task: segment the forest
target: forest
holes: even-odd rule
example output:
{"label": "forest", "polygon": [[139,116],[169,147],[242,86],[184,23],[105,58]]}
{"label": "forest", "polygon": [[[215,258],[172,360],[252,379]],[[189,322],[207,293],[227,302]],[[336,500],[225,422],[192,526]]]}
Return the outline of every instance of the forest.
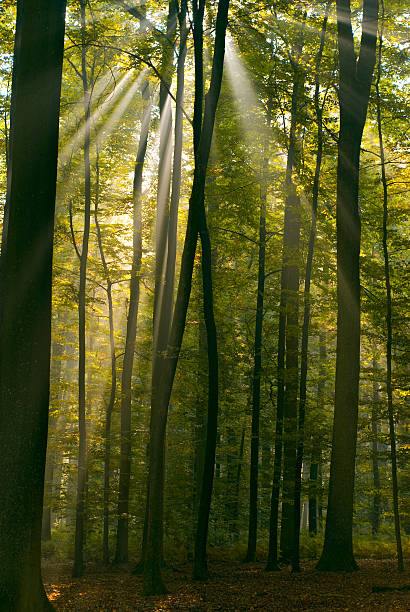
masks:
{"label": "forest", "polygon": [[410,5],[402,0],[33,0],[0,0],[0,612],[95,611],[410,610],[410,419],[409,367]]}

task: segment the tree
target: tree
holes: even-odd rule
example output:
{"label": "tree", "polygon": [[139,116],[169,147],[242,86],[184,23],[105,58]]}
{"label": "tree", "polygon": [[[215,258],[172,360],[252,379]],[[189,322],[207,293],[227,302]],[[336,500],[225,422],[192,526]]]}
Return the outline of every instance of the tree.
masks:
{"label": "tree", "polygon": [[86,499],[87,477],[87,449],[86,426],[86,298],[87,264],[89,244],[91,209],[91,176],[90,153],[91,131],[90,114],[91,116],[92,76],[90,83],[87,72],[86,10],[87,4],[85,0],[79,0],[80,6],[81,40],[81,76],[83,88],[84,122],[84,198],[84,221],[81,252],[77,248],[73,232],[73,243],[80,262],[80,275],[78,293],[78,336],[79,340],[78,363],[78,415],[79,437],[77,486],[75,550],[73,569],[73,576],[82,576],[84,569],[84,554]]}
{"label": "tree", "polygon": [[323,108],[320,104],[319,96],[320,90],[320,79],[319,72],[325,41],[329,7],[327,3],[322,26],[320,45],[316,60],[315,73],[315,85],[314,100],[317,123],[317,145],[316,162],[313,183],[312,206],[312,216],[305,275],[304,298],[304,307],[301,348],[301,362],[299,400],[298,431],[296,461],[294,516],[294,549],[292,557],[292,567],[294,571],[300,571],[299,562],[300,509],[301,497],[301,477],[304,449],[304,438],[308,365],[308,350],[310,319],[310,289],[316,233],[320,177],[323,152]]}
{"label": "tree", "polygon": [[[266,177],[262,174],[261,189],[261,196],[259,226],[258,282],[257,289],[256,315],[255,326],[254,365],[252,380],[252,426],[251,449],[250,482],[249,524],[248,535],[248,546],[245,561],[252,562],[256,560],[257,531],[258,514],[257,509],[258,486],[259,448],[259,432],[262,356],[263,309],[265,285],[265,263],[266,241],[266,208],[267,192]],[[266,174],[267,166],[267,159],[265,159],[263,170]],[[270,123],[270,117],[267,122]]]}
{"label": "tree", "polygon": [[0,530],[0,609],[11,612],[48,610],[53,608],[46,598],[41,579],[40,558],[41,523],[47,438],[49,392],[52,263],[57,161],[58,126],[65,18],[65,0],[58,0],[51,4],[44,0],[29,2],[18,1],[12,91],[9,175],[0,266],[0,414],[1,465],[2,475]]}
{"label": "tree", "polygon": [[[206,100],[203,122],[202,114],[196,113],[196,120],[201,122],[201,131],[194,127],[194,136],[200,134],[199,144],[193,146],[196,152],[195,161],[194,178],[189,206],[188,219],[176,301],[168,345],[166,353],[158,357],[158,374],[152,387],[152,396],[150,430],[149,483],[149,500],[147,550],[144,568],[144,589],[147,594],[161,593],[165,591],[160,569],[162,554],[163,527],[162,522],[164,474],[164,448],[166,423],[170,398],[183,336],[192,283],[192,275],[198,235],[202,218],[205,218],[204,202],[206,173],[212,139],[216,111],[221,85],[229,0],[219,0],[217,17],[214,58],[209,90]],[[203,511],[199,510],[199,520],[203,521],[204,528],[202,534],[207,532],[207,517],[209,486],[213,479],[213,470],[207,476],[208,480],[202,491],[202,499]],[[203,535],[200,544],[203,551]],[[211,434],[208,422],[208,436]]]}
{"label": "tree", "polygon": [[357,432],[360,355],[360,272],[359,263],[361,228],[358,202],[360,150],[376,56],[376,39],[378,16],[378,0],[365,0],[363,7],[362,32],[359,57],[356,57],[349,0],[337,0],[337,16],[339,63],[339,88],[340,124],[338,146],[337,187],[337,293],[338,301],[335,406],[328,504],[324,548],[317,567],[321,570],[350,571],[358,569],[353,554],[352,531],[354,478]]}

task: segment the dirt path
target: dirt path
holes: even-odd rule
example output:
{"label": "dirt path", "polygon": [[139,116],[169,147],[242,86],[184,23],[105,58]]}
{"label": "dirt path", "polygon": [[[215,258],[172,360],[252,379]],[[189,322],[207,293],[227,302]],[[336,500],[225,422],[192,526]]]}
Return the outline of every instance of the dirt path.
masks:
{"label": "dirt path", "polygon": [[80,612],[84,611],[115,612],[147,611],[152,612],[185,611],[197,612],[204,611],[242,612],[256,610],[286,612],[297,610],[313,611],[324,610],[334,612],[364,610],[385,612],[396,611],[410,611],[410,589],[385,592],[372,592],[373,586],[410,586],[410,569],[401,574],[396,571],[394,561],[361,560],[359,572],[348,574],[320,573],[315,570],[313,562],[304,563],[301,574],[292,574],[288,569],[277,573],[265,573],[262,564],[245,565],[219,562],[211,565],[212,579],[206,583],[191,582],[191,568],[187,565],[165,571],[166,583],[170,592],[167,596],[143,598],[140,578],[130,573],[130,567],[112,567],[108,569],[98,566],[89,567],[85,576],[79,579],[70,578],[71,565],[55,565],[47,564],[44,568],[44,579],[47,591],[57,610]]}

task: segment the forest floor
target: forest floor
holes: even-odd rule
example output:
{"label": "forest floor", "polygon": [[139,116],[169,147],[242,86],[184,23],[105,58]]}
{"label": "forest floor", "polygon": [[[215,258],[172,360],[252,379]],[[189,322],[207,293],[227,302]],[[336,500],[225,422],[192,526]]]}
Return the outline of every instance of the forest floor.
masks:
{"label": "forest floor", "polygon": [[[266,573],[261,563],[247,564],[214,562],[210,564],[212,578],[206,583],[191,581],[191,565],[185,565],[163,571],[169,592],[168,596],[142,597],[142,578],[131,573],[131,566],[111,567],[89,566],[84,577],[76,579],[70,577],[71,565],[45,563],[43,573],[46,590],[57,611],[140,612],[158,612],[179,611],[202,612],[221,611],[225,612],[258,610],[271,611],[315,610],[340,611],[370,610],[375,611],[410,611],[410,569],[400,574],[393,560],[360,560],[360,571],[346,574],[316,572],[313,561],[302,563],[302,572],[294,574],[288,568],[276,573]],[[387,592],[373,592],[372,587],[406,587],[408,590],[391,590]]]}

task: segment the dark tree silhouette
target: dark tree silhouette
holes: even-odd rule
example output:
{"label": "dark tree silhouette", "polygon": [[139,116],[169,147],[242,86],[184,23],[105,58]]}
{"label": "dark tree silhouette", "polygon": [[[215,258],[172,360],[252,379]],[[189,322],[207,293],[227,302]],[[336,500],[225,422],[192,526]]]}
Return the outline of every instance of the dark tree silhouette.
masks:
{"label": "dark tree silhouette", "polygon": [[65,0],[34,0],[30,3],[18,0],[12,88],[9,172],[0,266],[0,462],[2,476],[0,526],[0,610],[7,612],[36,612],[53,609],[46,597],[41,579],[40,550],[42,512],[48,419],[50,352],[52,257],[57,161],[58,125],[65,16]]}
{"label": "dark tree silhouette", "polygon": [[335,407],[328,504],[324,548],[317,569],[335,571],[350,571],[358,569],[353,555],[352,532],[354,478],[357,432],[360,358],[360,278],[359,261],[361,232],[360,215],[358,205],[360,150],[376,56],[376,45],[378,14],[378,0],[365,0],[363,7],[362,32],[359,57],[355,53],[349,0],[337,0],[337,19],[340,79],[339,86],[340,125],[338,147],[337,190],[337,292],[338,302]]}

